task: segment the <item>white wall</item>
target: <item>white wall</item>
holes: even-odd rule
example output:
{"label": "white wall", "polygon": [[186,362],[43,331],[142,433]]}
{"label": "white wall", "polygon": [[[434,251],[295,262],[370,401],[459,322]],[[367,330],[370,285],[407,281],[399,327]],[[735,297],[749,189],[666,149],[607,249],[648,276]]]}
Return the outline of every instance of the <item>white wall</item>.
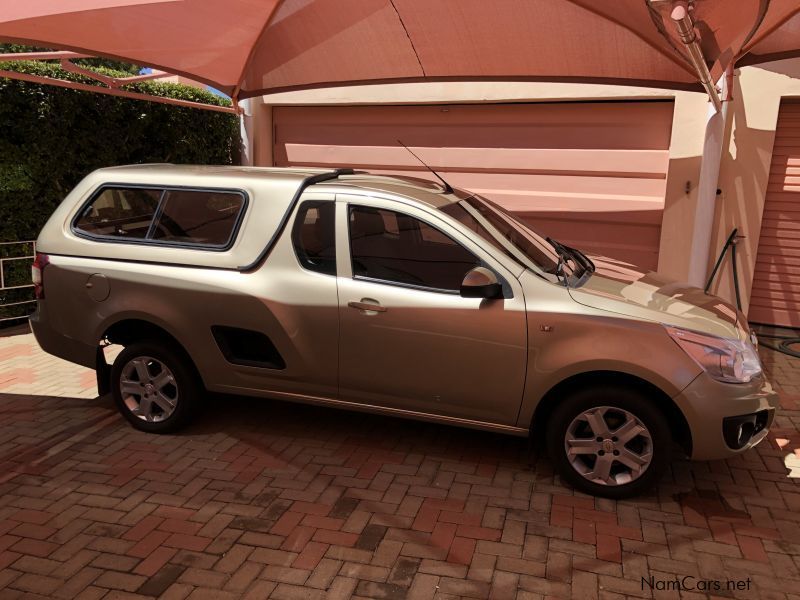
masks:
{"label": "white wall", "polygon": [[[791,59],[738,70],[731,104],[719,181],[720,194],[716,208],[716,225],[712,241],[712,266],[731,230],[736,227],[744,237],[737,246],[737,260],[743,308],[747,312],[757,254],[760,230],[781,98],[800,98],[800,59]],[[725,298],[733,299],[734,295],[731,264],[728,257],[712,290]]]}

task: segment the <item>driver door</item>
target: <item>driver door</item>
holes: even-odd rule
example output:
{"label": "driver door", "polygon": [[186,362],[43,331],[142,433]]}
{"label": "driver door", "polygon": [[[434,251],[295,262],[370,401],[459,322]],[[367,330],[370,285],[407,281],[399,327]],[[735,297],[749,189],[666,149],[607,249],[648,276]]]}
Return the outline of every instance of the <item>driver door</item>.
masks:
{"label": "driver door", "polygon": [[[337,195],[337,244],[339,248],[338,279],[340,326],[339,389],[342,400],[497,424],[515,426],[524,387],[527,358],[527,329],[522,289],[518,280],[446,221],[420,208],[388,200]],[[477,265],[490,267],[503,283],[506,297],[492,300],[460,297],[459,288],[465,274]]]}

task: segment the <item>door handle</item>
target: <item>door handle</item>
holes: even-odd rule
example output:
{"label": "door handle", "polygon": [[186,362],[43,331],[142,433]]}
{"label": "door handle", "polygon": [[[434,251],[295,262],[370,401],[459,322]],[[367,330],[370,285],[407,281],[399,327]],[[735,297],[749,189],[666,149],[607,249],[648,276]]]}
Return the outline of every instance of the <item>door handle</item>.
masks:
{"label": "door handle", "polygon": [[352,301],[348,302],[348,306],[362,311],[369,312],[386,312],[387,308],[382,306],[374,300],[365,298],[360,301]]}

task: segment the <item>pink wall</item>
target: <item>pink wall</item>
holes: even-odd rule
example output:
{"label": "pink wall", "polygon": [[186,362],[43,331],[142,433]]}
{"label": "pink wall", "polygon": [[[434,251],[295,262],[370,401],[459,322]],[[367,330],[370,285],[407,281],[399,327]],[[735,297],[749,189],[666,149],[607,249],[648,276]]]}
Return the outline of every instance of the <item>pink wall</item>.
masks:
{"label": "pink wall", "polygon": [[751,321],[795,327],[800,327],[800,103],[784,102],[781,107],[778,119],[767,188],[748,316]]}
{"label": "pink wall", "polygon": [[429,174],[395,141],[400,139],[453,185],[485,195],[530,220],[537,229],[590,252],[607,255],[655,270],[657,266],[673,110],[673,102],[569,102],[561,103],[427,105],[423,106],[337,106],[275,107],[273,116],[275,129],[273,154],[275,165],[351,166],[375,172],[425,176]]}

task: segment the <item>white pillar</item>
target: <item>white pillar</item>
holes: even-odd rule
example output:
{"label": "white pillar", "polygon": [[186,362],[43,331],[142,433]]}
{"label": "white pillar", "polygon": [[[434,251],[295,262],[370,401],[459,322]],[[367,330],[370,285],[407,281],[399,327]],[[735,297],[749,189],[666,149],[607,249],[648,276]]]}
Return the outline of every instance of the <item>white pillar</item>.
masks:
{"label": "white pillar", "polygon": [[[720,112],[715,111],[713,104],[709,102],[702,159],[698,184],[693,233],[691,239],[691,252],[687,279],[690,284],[699,287],[704,287],[707,281],[717,193],[727,115],[728,101],[724,101]],[[720,81],[720,87],[723,87],[722,96],[724,100],[728,97],[726,86],[725,75]]]}
{"label": "white pillar", "polygon": [[265,97],[254,97],[241,102],[242,114],[240,119],[242,144],[242,165],[249,166],[273,166],[273,138],[272,113],[271,106],[265,103]]}
{"label": "white pillar", "polygon": [[255,125],[253,116],[254,102],[250,99],[246,99],[239,102],[239,106],[241,110],[240,119],[240,130],[242,143],[241,164],[245,166],[252,166],[254,163],[254,147]]}

